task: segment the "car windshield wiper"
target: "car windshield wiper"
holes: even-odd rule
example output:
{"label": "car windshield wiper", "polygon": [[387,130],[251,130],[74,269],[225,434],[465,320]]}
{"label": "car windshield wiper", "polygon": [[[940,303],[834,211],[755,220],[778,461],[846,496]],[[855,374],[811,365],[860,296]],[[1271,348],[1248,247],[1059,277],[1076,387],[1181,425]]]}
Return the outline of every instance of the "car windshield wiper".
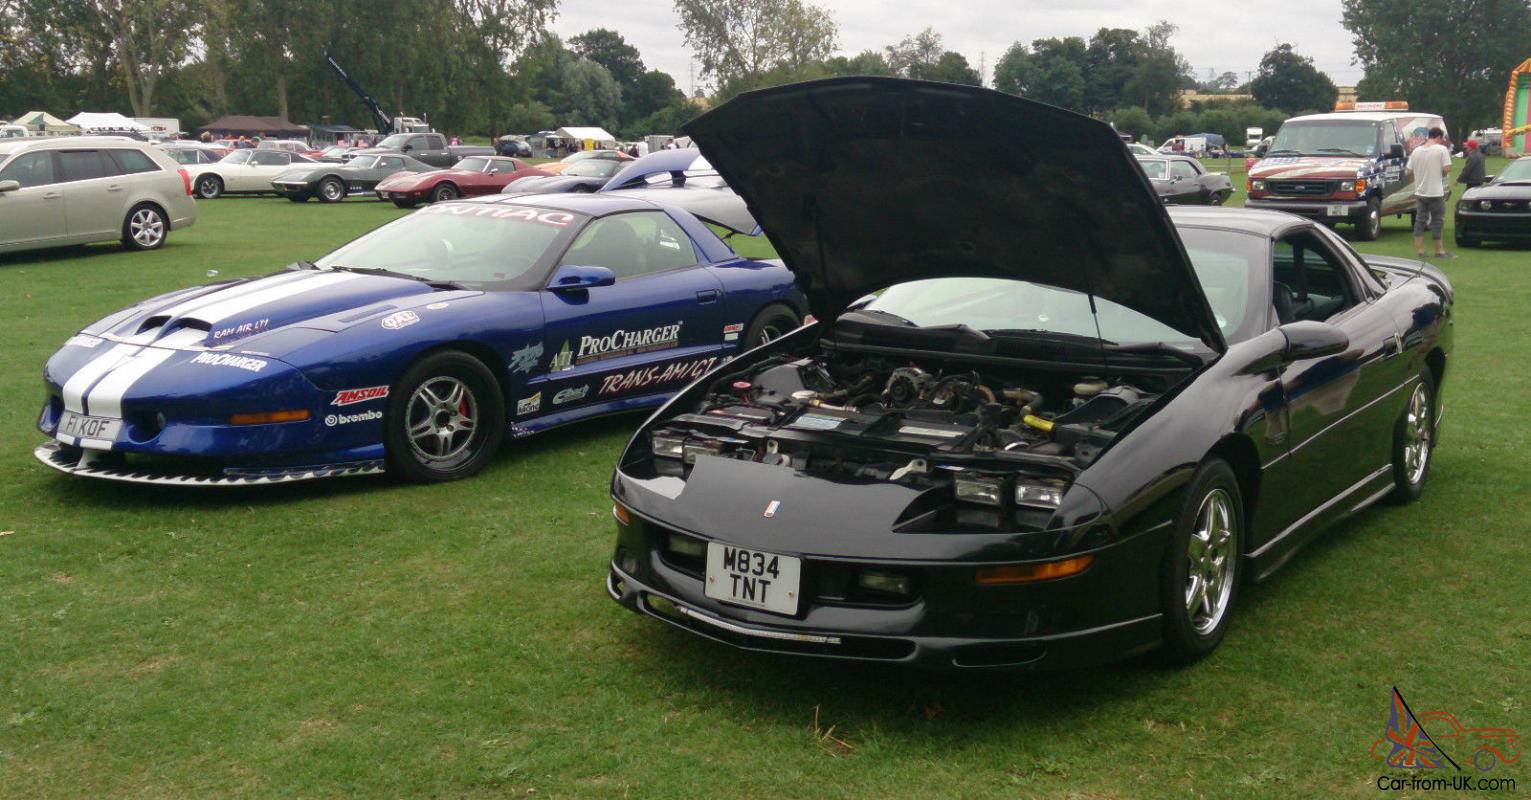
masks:
{"label": "car windshield wiper", "polygon": [[1364,157],[1365,154],[1356,152],[1345,148],[1331,147],[1325,147],[1323,148],[1318,148],[1316,152],[1325,153],[1340,153],[1353,156]]}
{"label": "car windshield wiper", "polygon": [[879,309],[860,308],[847,313],[862,315],[873,315],[889,319],[903,326],[918,327],[917,323],[910,320],[897,314]]}
{"label": "car windshield wiper", "polygon": [[310,270],[315,270],[319,269],[315,263],[310,261],[296,261],[287,265],[284,269],[289,271]]}
{"label": "car windshield wiper", "polygon": [[1060,340],[1095,346],[1099,344],[1114,346],[1116,342],[1092,336],[1039,329],[991,329],[986,331],[988,334],[1006,337],[1025,338],[1042,338],[1056,341]]}
{"label": "car windshield wiper", "polygon": [[1204,359],[1193,352],[1162,342],[1150,342],[1125,345],[1111,345],[1111,352],[1158,354],[1166,355],[1194,367],[1199,367],[1206,363]]}
{"label": "car windshield wiper", "polygon": [[1278,149],[1272,149],[1267,151],[1267,155],[1284,154],[1291,154],[1300,156],[1303,155],[1300,151],[1287,148],[1282,148]]}
{"label": "car windshield wiper", "polygon": [[331,270],[390,277],[394,277],[412,280],[424,283],[434,288],[443,289],[460,289],[464,288],[458,283],[448,280],[434,279],[402,272],[381,268],[340,266],[331,266]]}

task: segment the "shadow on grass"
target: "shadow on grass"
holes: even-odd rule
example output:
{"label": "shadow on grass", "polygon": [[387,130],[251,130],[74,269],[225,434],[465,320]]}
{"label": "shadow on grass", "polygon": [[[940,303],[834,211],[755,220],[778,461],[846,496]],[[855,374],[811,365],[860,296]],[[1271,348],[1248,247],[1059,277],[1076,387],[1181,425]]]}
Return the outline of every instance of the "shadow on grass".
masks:
{"label": "shadow on grass", "polygon": [[[74,245],[0,255],[0,268],[39,265],[62,261],[68,261],[112,255],[129,255],[138,253],[117,242],[102,242],[104,243]],[[172,246],[167,238],[165,248]]]}

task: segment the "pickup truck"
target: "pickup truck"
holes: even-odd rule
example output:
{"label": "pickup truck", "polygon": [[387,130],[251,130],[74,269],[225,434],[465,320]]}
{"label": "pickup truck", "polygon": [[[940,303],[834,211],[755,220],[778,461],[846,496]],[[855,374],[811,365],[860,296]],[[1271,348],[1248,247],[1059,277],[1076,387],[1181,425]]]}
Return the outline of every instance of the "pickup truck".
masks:
{"label": "pickup truck", "polygon": [[376,147],[357,150],[347,154],[347,158],[367,154],[406,154],[415,159],[435,167],[448,168],[464,157],[473,156],[495,156],[494,148],[478,146],[448,146],[445,135],[437,133],[397,133],[384,138]]}

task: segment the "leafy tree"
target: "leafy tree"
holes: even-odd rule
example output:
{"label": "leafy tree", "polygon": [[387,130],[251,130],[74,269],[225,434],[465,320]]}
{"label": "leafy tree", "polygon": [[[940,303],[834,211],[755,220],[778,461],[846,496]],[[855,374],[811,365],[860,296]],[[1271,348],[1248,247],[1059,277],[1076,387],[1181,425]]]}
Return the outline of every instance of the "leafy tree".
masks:
{"label": "leafy tree", "polygon": [[624,90],[624,120],[636,120],[657,112],[677,102],[685,100],[684,94],[677,88],[674,80],[669,74],[656,70],[649,70],[641,75],[635,82],[631,90]]}
{"label": "leafy tree", "polygon": [[504,126],[511,132],[530,133],[552,129],[557,123],[557,119],[549,107],[537,100],[513,104],[509,109]]}
{"label": "leafy tree", "polygon": [[921,79],[936,65],[944,51],[941,35],[929,27],[917,34],[908,36],[898,43],[885,47],[885,60],[896,75],[903,77]]}
{"label": "leafy tree", "polygon": [[927,79],[936,81],[977,86],[982,84],[982,78],[977,71],[971,67],[965,57],[959,53],[952,51],[945,51],[928,72]]}
{"label": "leafy tree", "polygon": [[699,108],[683,97],[663,108],[629,125],[627,131],[630,136],[642,136],[650,134],[679,134],[686,123],[697,116]]}
{"label": "leafy tree", "polygon": [[1120,133],[1128,133],[1139,139],[1149,136],[1152,132],[1153,120],[1145,109],[1135,106],[1129,106],[1116,109],[1107,116],[1108,121],[1112,122]]}
{"label": "leafy tree", "polygon": [[1089,41],[1086,51],[1086,92],[1087,104],[1091,110],[1105,110],[1127,104],[1130,99],[1124,97],[1126,84],[1133,78],[1147,53],[1147,44],[1135,30],[1116,28],[1101,28]]}
{"label": "leafy tree", "polygon": [[882,54],[876,51],[867,50],[853,57],[837,56],[826,59],[823,63],[822,67],[826,77],[833,76],[891,76],[895,73]]}
{"label": "leafy tree", "polygon": [[1290,112],[1308,109],[1326,109],[1332,107],[1337,95],[1337,88],[1331,79],[1315,67],[1311,59],[1296,53],[1291,44],[1282,43],[1264,55],[1260,61],[1259,70],[1250,87],[1255,100],[1260,104]]}
{"label": "leafy tree", "polygon": [[604,67],[588,59],[577,59],[564,67],[558,97],[559,101],[555,109],[561,121],[567,125],[589,125],[616,128],[621,107],[621,90],[616,81]]}
{"label": "leafy tree", "polygon": [[[1365,70],[1367,89],[1398,89],[1415,109],[1441,113],[1454,130],[1465,131],[1485,126],[1494,120],[1508,71],[1528,55],[1527,31],[1531,29],[1531,3],[1526,0],[1342,0],[1343,24],[1353,34],[1357,59]],[[1391,93],[1368,93],[1368,98],[1391,99]]]}
{"label": "leafy tree", "polygon": [[569,47],[576,56],[589,59],[603,66],[624,90],[634,85],[645,72],[645,67],[637,49],[631,45],[617,32],[603,28],[597,28],[569,39]]}
{"label": "leafy tree", "polygon": [[1173,111],[1177,105],[1177,96],[1180,85],[1181,68],[1173,50],[1150,51],[1135,68],[1131,77],[1122,88],[1122,99],[1136,102],[1156,116]]}
{"label": "leafy tree", "polygon": [[1086,109],[1086,56],[1087,46],[1084,39],[1077,37],[1038,39],[1031,44],[1029,87],[1025,94],[1029,98],[1064,108],[1082,111]]}
{"label": "leafy tree", "polygon": [[1031,80],[1031,55],[1025,43],[1017,41],[1012,44],[995,64],[993,78],[993,86],[997,90],[1016,95],[1024,95]]}
{"label": "leafy tree", "polygon": [[832,52],[836,44],[837,28],[828,11],[803,0],[675,0],[674,5],[686,43],[692,49],[701,65],[703,77],[715,81],[721,94],[729,87],[746,86],[764,73],[779,68],[792,72],[820,62]]}

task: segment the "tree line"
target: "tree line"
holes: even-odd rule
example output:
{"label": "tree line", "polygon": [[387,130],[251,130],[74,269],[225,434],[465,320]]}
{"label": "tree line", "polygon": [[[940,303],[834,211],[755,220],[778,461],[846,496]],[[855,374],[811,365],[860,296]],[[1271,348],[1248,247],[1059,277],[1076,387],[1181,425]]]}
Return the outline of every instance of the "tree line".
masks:
{"label": "tree line", "polygon": [[[668,74],[649,68],[619,32],[598,28],[563,41],[548,32],[558,0],[104,0],[0,0],[0,110],[121,110],[136,116],[174,116],[190,127],[228,112],[284,116],[296,122],[328,122],[374,127],[368,112],[322,62],[329,50],[389,113],[427,116],[439,129],[461,133],[530,132],[562,124],[599,125],[627,137],[678,130],[697,110]],[[1153,138],[1200,129],[1240,138],[1244,126],[1274,127],[1282,115],[1332,107],[1334,83],[1288,43],[1265,53],[1257,76],[1243,85],[1232,72],[1199,83],[1173,44],[1176,27],[1161,21],[1142,31],[1104,27],[1092,35],[1017,40],[997,61],[990,77],[995,88],[1114,121],[1124,130]],[[1486,126],[1496,119],[1505,74],[1530,53],[1523,32],[1531,27],[1531,0],[1342,0],[1343,15],[1365,75],[1358,88],[1364,99],[1408,99],[1413,107],[1442,112],[1457,131]],[[985,78],[932,27],[856,55],[838,53],[838,24],[829,8],[807,0],[672,0],[681,31],[715,103],[762,85],[843,75],[890,75],[977,85]],[[1252,95],[1254,100],[1181,110],[1177,93],[1184,89]]]}

